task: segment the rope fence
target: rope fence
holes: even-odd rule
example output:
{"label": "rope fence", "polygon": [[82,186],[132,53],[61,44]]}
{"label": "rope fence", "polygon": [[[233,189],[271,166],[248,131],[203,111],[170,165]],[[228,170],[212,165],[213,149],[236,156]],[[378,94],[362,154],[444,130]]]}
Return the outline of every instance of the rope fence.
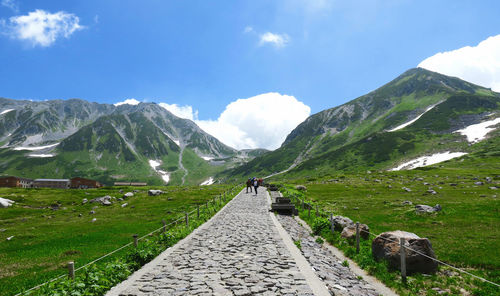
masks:
{"label": "rope fence", "polygon": [[[40,288],[48,284],[63,278],[67,276],[73,280],[75,272],[85,268],[130,246],[134,244],[137,248],[137,242],[147,237],[151,236],[155,233],[162,230],[165,231],[167,227],[168,227],[184,220],[186,222],[186,226],[189,226],[189,222],[188,217],[196,212],[199,218],[200,205],[196,205],[198,207],[190,212],[186,212],[183,217],[181,217],[167,224],[162,219],[163,225],[159,228],[154,230],[140,237],[133,235],[134,241],[128,243],[80,267],[74,269],[74,262],[68,262],[68,274],[63,274],[38,285],[19,293],[13,296],[19,296],[29,292]],[[235,189],[241,185],[236,185],[219,196],[219,206],[222,206],[222,195],[224,195],[224,204],[226,201],[226,194],[231,195],[233,194]],[[216,207],[216,196],[206,202],[207,205],[212,202]]]}
{"label": "rope fence", "polygon": [[[471,273],[467,271],[454,266],[450,264],[427,255],[408,246],[405,246],[405,241],[403,237],[401,241],[392,240],[384,237],[380,237],[382,239],[386,241],[398,244],[400,248],[401,260],[402,264],[401,272],[403,276],[403,281],[406,281],[405,250],[409,250],[424,257],[432,260],[440,264],[451,268],[455,270],[495,286],[500,287],[500,285],[496,283],[484,278]],[[311,211],[312,207],[311,203],[307,202],[303,199],[298,198],[295,194],[289,192],[288,189],[284,189],[287,195],[295,199],[295,203],[299,203],[299,207],[303,210],[308,210],[308,217],[312,216],[311,215]],[[381,234],[375,234],[369,231],[364,230],[359,228],[359,222],[356,222],[356,253],[359,253],[359,233],[362,232],[367,233],[373,237],[377,237]],[[320,211],[316,204],[316,217],[321,216]],[[331,231],[334,232],[333,221],[332,219],[329,219],[331,226]]]}

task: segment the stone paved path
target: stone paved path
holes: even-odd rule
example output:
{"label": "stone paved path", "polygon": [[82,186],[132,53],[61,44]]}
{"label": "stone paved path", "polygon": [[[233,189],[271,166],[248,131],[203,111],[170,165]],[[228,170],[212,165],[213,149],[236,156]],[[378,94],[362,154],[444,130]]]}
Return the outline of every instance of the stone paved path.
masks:
{"label": "stone paved path", "polygon": [[257,195],[242,192],[230,203],[201,231],[195,233],[180,244],[165,252],[126,281],[111,290],[107,295],[305,295],[314,295],[299,267],[284,244],[269,214],[266,192],[263,187]]}

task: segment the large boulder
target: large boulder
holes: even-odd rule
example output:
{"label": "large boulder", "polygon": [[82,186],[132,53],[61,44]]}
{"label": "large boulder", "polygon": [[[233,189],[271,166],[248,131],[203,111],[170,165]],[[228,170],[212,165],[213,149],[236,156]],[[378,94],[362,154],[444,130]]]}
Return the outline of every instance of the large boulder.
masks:
{"label": "large boulder", "polygon": [[353,222],[350,218],[342,216],[338,215],[340,216],[333,216],[332,221],[334,225],[334,230],[339,231],[341,231],[346,227],[353,224]]}
{"label": "large boulder", "polygon": [[157,196],[163,194],[163,191],[161,190],[156,190],[150,189],[152,190],[148,190],[148,195],[151,196]]}
{"label": "large boulder", "polygon": [[13,203],[16,203],[13,201],[8,199],[2,198],[0,196],[0,208],[6,208],[12,206]]}
{"label": "large boulder", "polygon": [[[381,234],[374,239],[372,243],[372,254],[377,261],[382,260],[387,260],[392,268],[400,269],[401,264],[399,239],[403,237],[405,238],[406,263],[407,273],[410,274],[417,272],[429,274],[436,272],[438,266],[437,262],[429,258],[436,258],[430,242],[427,238],[421,238],[413,233],[398,230],[396,231],[386,232]],[[422,254],[427,256],[420,255]]]}
{"label": "large boulder", "polygon": [[[351,224],[343,228],[341,235],[341,236],[349,240],[354,240],[356,237],[356,224]],[[369,227],[365,224],[359,224],[360,237],[366,240],[369,239],[369,235],[370,233]]]}

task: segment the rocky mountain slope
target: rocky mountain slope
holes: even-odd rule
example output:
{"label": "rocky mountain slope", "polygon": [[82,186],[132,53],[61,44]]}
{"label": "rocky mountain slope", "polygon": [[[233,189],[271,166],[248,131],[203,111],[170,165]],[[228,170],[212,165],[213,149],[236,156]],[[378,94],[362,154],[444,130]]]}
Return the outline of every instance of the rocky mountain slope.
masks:
{"label": "rocky mountain slope", "polygon": [[108,185],[114,181],[147,181],[152,184],[168,183],[173,184],[199,184],[221,169],[234,166],[263,153],[259,150],[251,152],[245,151],[240,152],[225,145],[199,128],[193,121],[176,117],[165,109],[154,103],[128,104],[118,106],[94,103],[76,99],[37,102],[12,100],[0,98],[0,170],[5,174],[19,175],[33,178],[40,177],[68,177],[77,176],[96,178]]}
{"label": "rocky mountain slope", "polygon": [[222,173],[221,176],[231,176],[235,178],[251,175],[268,175],[286,171],[288,176],[328,174],[340,171],[351,171],[373,169],[390,169],[401,163],[423,155],[446,151],[468,151],[469,141],[457,131],[474,124],[500,117],[500,94],[456,78],[443,75],[419,68],[407,71],[392,81],[376,90],[340,106],[325,110],[311,116],[290,133],[280,148],[265,154],[235,169]]}

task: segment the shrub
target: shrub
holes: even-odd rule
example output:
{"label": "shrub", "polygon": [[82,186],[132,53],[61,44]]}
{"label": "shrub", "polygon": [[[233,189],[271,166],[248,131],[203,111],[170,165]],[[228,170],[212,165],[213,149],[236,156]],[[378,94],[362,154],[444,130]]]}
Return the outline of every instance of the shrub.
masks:
{"label": "shrub", "polygon": [[318,235],[321,233],[323,229],[328,229],[330,225],[330,223],[327,218],[322,217],[318,217],[314,219],[312,226],[313,233],[316,235]]}

